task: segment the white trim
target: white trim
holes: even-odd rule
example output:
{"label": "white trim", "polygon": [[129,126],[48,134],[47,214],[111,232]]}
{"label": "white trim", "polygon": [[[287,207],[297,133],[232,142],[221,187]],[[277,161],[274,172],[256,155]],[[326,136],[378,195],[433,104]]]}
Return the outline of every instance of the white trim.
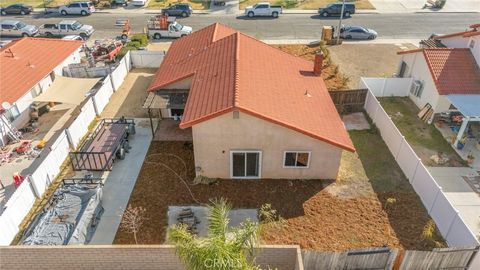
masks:
{"label": "white trim", "polygon": [[[285,151],[284,152],[283,159],[283,163],[282,165],[284,169],[308,169],[310,164],[311,156],[311,151],[290,150],[289,150]],[[308,155],[308,159],[307,166],[304,167],[300,166],[285,166],[286,153],[296,153],[296,157],[295,158],[297,159],[298,154],[301,153],[307,153]],[[296,163],[296,159],[295,161]]]}
{"label": "white trim", "polygon": [[[261,178],[262,160],[262,151],[260,150],[231,150],[230,153],[230,178],[233,179],[259,179]],[[233,177],[233,154],[236,153],[257,153],[259,154],[258,167],[258,176],[255,177],[251,176],[238,177],[238,176]],[[246,166],[245,165],[245,170],[246,170]],[[246,174],[246,172],[245,171],[245,176]],[[246,159],[246,154],[245,157]]]}

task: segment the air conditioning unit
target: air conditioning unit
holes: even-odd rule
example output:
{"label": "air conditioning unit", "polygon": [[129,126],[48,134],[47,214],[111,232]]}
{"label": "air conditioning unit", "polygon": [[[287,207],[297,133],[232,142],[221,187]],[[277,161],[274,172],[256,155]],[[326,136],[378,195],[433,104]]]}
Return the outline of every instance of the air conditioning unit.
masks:
{"label": "air conditioning unit", "polygon": [[420,97],[422,93],[423,89],[423,82],[419,80],[414,80],[411,87],[410,92],[412,94],[417,97]]}

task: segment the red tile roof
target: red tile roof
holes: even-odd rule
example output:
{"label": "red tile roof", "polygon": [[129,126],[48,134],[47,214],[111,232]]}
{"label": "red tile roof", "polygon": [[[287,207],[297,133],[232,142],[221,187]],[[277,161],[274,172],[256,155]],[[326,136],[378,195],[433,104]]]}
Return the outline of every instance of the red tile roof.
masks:
{"label": "red tile roof", "polygon": [[449,34],[441,35],[433,37],[435,39],[442,39],[460,36],[464,37],[468,37],[473,36],[480,34],[480,32],[478,28],[480,28],[480,24],[474,24],[469,26],[470,30]]}
{"label": "red tile roof", "polygon": [[420,49],[398,52],[398,54],[404,54],[422,52],[424,56],[435,84],[438,92],[441,95],[456,94],[480,94],[480,71],[474,57],[469,48],[423,48],[425,49]]}
{"label": "red tile roof", "polygon": [[5,47],[0,50],[0,104],[6,101],[10,103],[14,103],[50,72],[81,46],[83,42],[77,41],[70,41],[58,39],[36,38],[25,37],[10,43]]}
{"label": "red tile roof", "polygon": [[182,121],[179,127],[186,128],[230,111],[240,111],[283,126],[350,151],[354,151],[353,145],[331,99],[323,80],[313,74],[313,63],[286,53],[228,27],[218,24],[214,24],[176,41],[171,46],[148,90],[154,91],[191,76],[192,82]]}

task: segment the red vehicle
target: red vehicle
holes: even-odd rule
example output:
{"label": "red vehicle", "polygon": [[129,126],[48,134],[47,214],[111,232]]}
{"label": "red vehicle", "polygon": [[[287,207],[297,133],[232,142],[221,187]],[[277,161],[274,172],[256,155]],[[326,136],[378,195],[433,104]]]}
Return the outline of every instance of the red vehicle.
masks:
{"label": "red vehicle", "polygon": [[120,51],[123,46],[123,45],[121,41],[114,41],[114,42],[103,44],[96,44],[94,47],[92,54],[95,60],[98,61],[110,61],[114,60],[116,56]]}

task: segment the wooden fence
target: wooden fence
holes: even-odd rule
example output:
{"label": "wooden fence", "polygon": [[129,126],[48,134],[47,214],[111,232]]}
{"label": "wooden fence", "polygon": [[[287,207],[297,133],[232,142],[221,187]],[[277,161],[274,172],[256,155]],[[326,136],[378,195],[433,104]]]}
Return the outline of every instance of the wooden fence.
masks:
{"label": "wooden fence", "polygon": [[355,89],[353,90],[337,90],[329,91],[331,97],[336,107],[338,112],[341,114],[363,111],[366,98],[369,89]]}
{"label": "wooden fence", "polygon": [[411,269],[420,270],[443,269],[468,269],[471,263],[478,252],[479,247],[434,249],[433,251],[413,251],[409,250],[399,252],[399,250],[387,248],[373,248],[357,250],[352,250],[344,252],[330,252],[302,251],[303,262],[305,270],[338,269],[364,269],[407,270]]}

